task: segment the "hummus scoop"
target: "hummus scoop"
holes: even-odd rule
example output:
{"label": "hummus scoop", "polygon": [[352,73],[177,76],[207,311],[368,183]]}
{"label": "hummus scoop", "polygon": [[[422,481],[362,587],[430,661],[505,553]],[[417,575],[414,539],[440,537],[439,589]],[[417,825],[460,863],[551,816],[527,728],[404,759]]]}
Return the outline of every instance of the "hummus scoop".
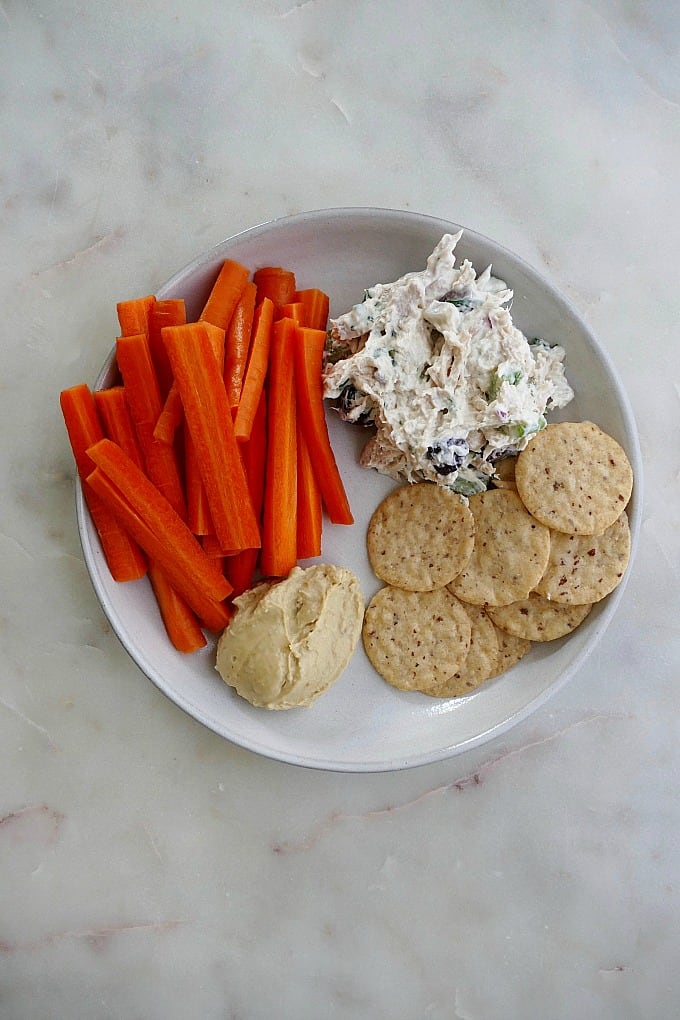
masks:
{"label": "hummus scoop", "polygon": [[348,569],[328,564],[320,564],[305,568],[295,567],[286,579],[279,581],[265,581],[235,599],[236,613],[220,638],[217,647],[216,668],[223,680],[254,706],[277,710],[310,705],[335,682],[347,666],[360,637],[364,608],[363,597],[357,577]]}

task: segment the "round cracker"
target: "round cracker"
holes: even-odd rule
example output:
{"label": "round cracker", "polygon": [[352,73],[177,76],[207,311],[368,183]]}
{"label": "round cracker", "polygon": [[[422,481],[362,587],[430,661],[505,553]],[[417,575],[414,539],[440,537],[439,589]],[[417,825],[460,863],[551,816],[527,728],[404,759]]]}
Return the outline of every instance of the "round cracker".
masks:
{"label": "round cracker", "polygon": [[365,613],[362,635],[366,653],[373,666],[387,682],[401,690],[429,693],[460,668],[470,650],[471,624],[468,616],[458,601],[444,587],[431,592],[412,592],[388,585],[378,591],[371,601]]}
{"label": "round cracker", "polygon": [[526,597],[540,579],[547,565],[550,547],[550,535],[548,530],[530,514],[517,494],[509,489],[494,489],[470,497],[469,504],[475,523],[475,540],[473,552],[468,565],[449,586],[449,590],[464,602],[476,605],[506,605]]}
{"label": "round cracker", "polygon": [[541,595],[556,602],[577,605],[598,602],[616,588],[621,581],[630,557],[631,539],[628,519],[625,511],[604,533],[592,536],[568,534],[555,531],[551,533],[551,546],[548,564],[543,576],[534,589]]}
{"label": "round cracker", "polygon": [[380,579],[393,586],[413,591],[430,591],[443,587],[460,573],[471,557],[474,540],[474,522],[471,512],[458,494],[432,483],[425,482],[402,486],[391,492],[374,511],[367,531],[367,550],[373,570]]}
{"label": "round cracker", "polygon": [[496,628],[483,607],[460,603],[470,620],[471,626],[470,648],[464,662],[459,670],[455,673],[443,684],[433,692],[434,696],[442,698],[458,697],[469,694],[477,687],[496,673],[500,663],[499,645]]}
{"label": "round cracker", "polygon": [[515,474],[517,489],[528,510],[541,522],[552,529],[571,534],[598,534],[606,530],[621,514],[630,499],[633,481],[632,467],[622,447],[611,437],[591,421],[554,423],[532,437],[518,457]]}
{"label": "round cracker", "polygon": [[493,676],[498,676],[504,673],[510,669],[515,665],[530,651],[532,646],[530,641],[524,638],[514,636],[496,627],[496,633],[499,649],[499,666],[497,671]]}
{"label": "round cracker", "polygon": [[526,599],[521,600],[504,607],[488,608],[488,615],[498,628],[514,636],[537,642],[551,641],[569,634],[581,624],[592,608],[592,604],[578,605],[559,604],[534,592]]}

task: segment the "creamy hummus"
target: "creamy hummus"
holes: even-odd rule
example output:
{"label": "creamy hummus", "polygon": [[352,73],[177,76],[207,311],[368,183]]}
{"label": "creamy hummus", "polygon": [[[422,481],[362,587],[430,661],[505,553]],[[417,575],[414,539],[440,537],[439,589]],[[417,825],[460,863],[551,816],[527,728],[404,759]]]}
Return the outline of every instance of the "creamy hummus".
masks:
{"label": "creamy hummus", "polygon": [[223,680],[254,706],[270,709],[286,709],[309,705],[335,682],[347,666],[360,637],[364,607],[359,581],[350,570],[327,564],[320,564],[305,568],[295,567],[284,581],[263,582],[234,600],[237,608],[233,619],[218,641],[216,667]]}
{"label": "creamy hummus", "polygon": [[410,273],[390,284],[377,284],[366,291],[364,301],[331,322],[324,372],[324,396],[335,400],[344,420],[375,426],[376,432],[364,448],[361,463],[404,481],[431,480],[466,495],[486,489],[498,458],[521,451],[532,434],[545,427],[547,410],[565,406],[574,396],[564,374],[564,349],[539,339],[528,340],[512,321],[508,307],[513,293],[487,269],[478,276],[468,259],[456,268],[454,250],[463,232],[442,237],[422,271]]}

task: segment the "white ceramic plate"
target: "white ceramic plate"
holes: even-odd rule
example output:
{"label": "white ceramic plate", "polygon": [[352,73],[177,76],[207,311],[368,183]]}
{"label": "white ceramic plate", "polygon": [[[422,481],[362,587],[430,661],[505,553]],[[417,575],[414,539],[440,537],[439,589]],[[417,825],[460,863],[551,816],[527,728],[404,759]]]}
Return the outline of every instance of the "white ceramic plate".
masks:
{"label": "white ceramic plate", "polygon": [[[84,554],[97,596],[117,635],[141,670],[177,705],[218,734],[257,753],[290,763],[336,771],[375,771],[399,769],[437,761],[488,741],[531,713],[580,668],[609,623],[623,594],[624,583],[591,613],[583,625],[568,638],[535,647],[520,664],[466,698],[443,701],[396,691],[376,675],[360,645],[343,677],[310,708],[273,713],[253,708],[223,683],[214,669],[214,645],[190,657],[176,652],[167,640],[147,580],[117,585],[110,576],[79,488],[77,511]],[[307,213],[263,224],[230,238],[189,264],[158,291],[158,297],[184,297],[189,317],[199,313],[222,261],[228,256],[254,269],[263,264],[282,264],[295,271],[299,287],[319,286],[331,295],[331,316],[340,314],[361,299],[365,288],[420,268],[443,233],[457,231],[458,225],[415,213],[376,209],[336,209]],[[458,260],[469,256],[479,273],[491,262],[495,273],[514,289],[513,320],[529,336],[539,336],[565,346],[567,373],[578,397],[564,412],[565,418],[592,418],[624,446],[633,464],[637,483],[629,511],[635,549],[640,517],[641,467],[637,433],[628,400],[610,360],[579,315],[547,281],[517,257],[490,240],[466,229],[456,251]],[[325,525],[322,558],[355,570],[367,601],[378,587],[365,553],[365,530],[374,507],[394,483],[356,462],[367,433],[344,424],[329,411],[331,437],[357,523],[350,528]],[[98,388],[112,382],[114,354],[110,355],[97,382]]]}

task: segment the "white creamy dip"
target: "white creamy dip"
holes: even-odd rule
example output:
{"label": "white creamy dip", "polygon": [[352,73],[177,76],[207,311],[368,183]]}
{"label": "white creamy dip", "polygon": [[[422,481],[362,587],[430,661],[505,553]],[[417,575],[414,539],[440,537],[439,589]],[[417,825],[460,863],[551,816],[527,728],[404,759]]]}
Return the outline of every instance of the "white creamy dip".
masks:
{"label": "white creamy dip", "polygon": [[362,302],[331,322],[324,371],[324,396],[336,400],[339,412],[346,421],[374,425],[376,430],[363,451],[361,464],[406,481],[430,480],[467,495],[485,489],[494,472],[494,461],[524,448],[532,434],[545,427],[547,410],[565,406],[574,396],[564,374],[564,350],[540,340],[529,341],[513,324],[508,307],[513,295],[503,282],[491,276],[491,266],[478,276],[468,259],[456,268],[454,252],[462,233],[442,236],[422,271],[409,273],[393,283],[372,285]]}

